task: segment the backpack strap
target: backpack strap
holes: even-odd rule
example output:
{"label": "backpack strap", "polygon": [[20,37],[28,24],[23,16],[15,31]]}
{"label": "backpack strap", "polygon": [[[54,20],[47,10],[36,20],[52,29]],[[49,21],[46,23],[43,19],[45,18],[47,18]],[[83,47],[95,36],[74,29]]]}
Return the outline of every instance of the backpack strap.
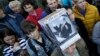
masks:
{"label": "backpack strap", "polygon": [[34,45],[33,47],[33,45],[31,41],[32,40],[28,40],[28,44],[31,50],[35,52],[37,56],[38,56],[37,50],[36,49]]}

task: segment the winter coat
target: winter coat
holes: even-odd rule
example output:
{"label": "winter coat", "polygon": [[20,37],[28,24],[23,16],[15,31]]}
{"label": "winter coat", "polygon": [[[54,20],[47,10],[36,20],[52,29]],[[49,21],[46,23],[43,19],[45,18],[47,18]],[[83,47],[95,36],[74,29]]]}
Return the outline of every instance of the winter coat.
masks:
{"label": "winter coat", "polygon": [[86,3],[86,12],[84,17],[80,12],[79,12],[77,7],[74,8],[74,12],[75,18],[80,18],[85,25],[86,28],[88,32],[88,34],[90,37],[95,23],[100,20],[99,13],[96,7],[88,3]]}

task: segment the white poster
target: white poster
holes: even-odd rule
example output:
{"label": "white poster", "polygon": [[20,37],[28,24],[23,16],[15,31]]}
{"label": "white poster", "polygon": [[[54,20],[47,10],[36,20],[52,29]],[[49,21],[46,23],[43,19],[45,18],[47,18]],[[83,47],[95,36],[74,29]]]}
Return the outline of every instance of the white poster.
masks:
{"label": "white poster", "polygon": [[65,9],[61,9],[61,10],[56,11],[53,13],[52,13],[46,17],[40,20],[39,22],[42,27],[46,33],[47,35],[52,36],[49,38],[53,38],[57,40],[57,43],[59,43],[59,45],[62,51],[63,50],[67,48],[74,43],[80,39],[80,35],[78,34],[71,21],[67,14],[67,11]]}

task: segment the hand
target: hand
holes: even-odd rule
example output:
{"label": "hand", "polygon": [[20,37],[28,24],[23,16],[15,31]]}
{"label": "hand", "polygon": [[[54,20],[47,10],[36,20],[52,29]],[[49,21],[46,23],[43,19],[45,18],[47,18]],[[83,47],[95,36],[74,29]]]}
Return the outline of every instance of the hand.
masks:
{"label": "hand", "polygon": [[19,43],[17,41],[14,45],[14,47],[19,46]]}
{"label": "hand", "polygon": [[20,49],[19,43],[17,42],[16,42],[13,47],[13,52],[15,52]]}
{"label": "hand", "polygon": [[73,12],[72,9],[67,9],[67,12],[69,16],[72,21],[75,21],[75,17]]}

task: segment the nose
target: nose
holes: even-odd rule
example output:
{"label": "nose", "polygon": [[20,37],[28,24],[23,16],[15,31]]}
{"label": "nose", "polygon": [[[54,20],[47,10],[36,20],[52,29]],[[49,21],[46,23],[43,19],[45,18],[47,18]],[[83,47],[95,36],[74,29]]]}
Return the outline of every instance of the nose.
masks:
{"label": "nose", "polygon": [[56,4],[54,3],[52,5],[54,9],[56,6]]}
{"label": "nose", "polygon": [[20,12],[20,8],[16,7],[18,8],[15,8],[15,12],[18,13]]}
{"label": "nose", "polygon": [[14,42],[11,40],[9,40],[9,43],[12,44]]}
{"label": "nose", "polygon": [[27,36],[31,37],[34,36],[34,33],[31,33]]}

